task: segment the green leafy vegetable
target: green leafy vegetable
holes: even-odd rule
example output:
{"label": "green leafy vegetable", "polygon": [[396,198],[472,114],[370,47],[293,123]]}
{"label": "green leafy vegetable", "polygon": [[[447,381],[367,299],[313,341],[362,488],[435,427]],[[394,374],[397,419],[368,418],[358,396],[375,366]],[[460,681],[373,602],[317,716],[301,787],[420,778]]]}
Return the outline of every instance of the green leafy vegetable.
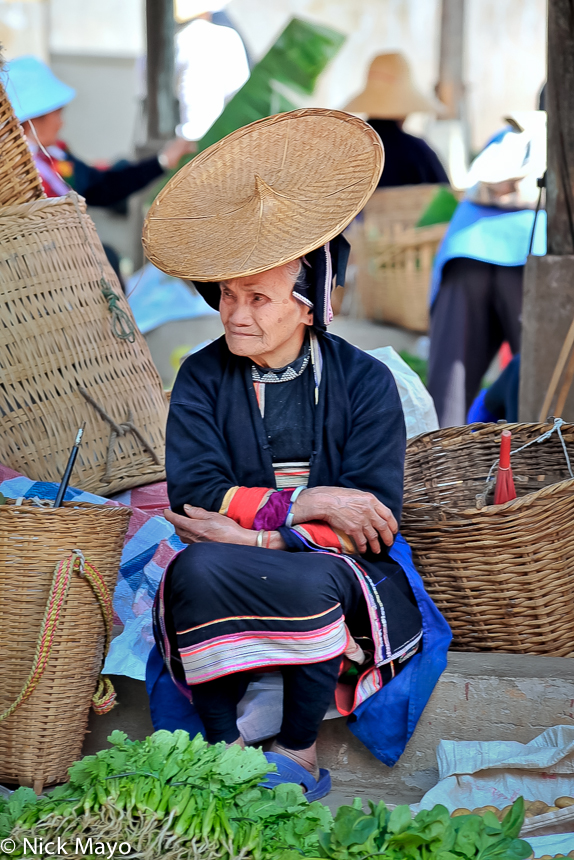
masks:
{"label": "green leafy vegetable", "polygon": [[[440,805],[417,814],[414,820],[407,805],[389,810],[384,803],[369,803],[366,812],[360,799],[339,809],[334,821],[328,808],[319,802],[308,803],[300,786],[286,783],[268,791],[259,785],[271,768],[261,750],[221,744],[210,746],[199,735],[191,740],[186,732],[157,732],[143,741],[131,742],[123,732],[115,731],[109,738],[111,748],[80,760],[69,769],[70,782],[39,798],[29,788],[21,788],[6,798],[0,797],[0,841],[8,836],[22,847],[24,837],[71,842],[104,833],[106,839],[136,846],[138,859],[149,860],[166,857],[172,860],[321,860],[524,860],[532,854],[529,844],[517,838],[524,820],[524,801],[519,798],[501,823],[492,813],[451,818],[446,808]],[[23,856],[21,847],[9,856]]]}

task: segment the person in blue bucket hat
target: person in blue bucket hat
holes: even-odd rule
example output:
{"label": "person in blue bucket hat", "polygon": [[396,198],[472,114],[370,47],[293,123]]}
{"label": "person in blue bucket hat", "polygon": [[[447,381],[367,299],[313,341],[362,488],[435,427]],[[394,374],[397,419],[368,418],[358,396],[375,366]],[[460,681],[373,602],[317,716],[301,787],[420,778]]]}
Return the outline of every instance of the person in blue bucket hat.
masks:
{"label": "person in blue bucket hat", "polygon": [[89,205],[106,207],[117,204],[162,175],[164,171],[175,168],[183,155],[191,151],[191,143],[181,139],[175,139],[167,144],[159,155],[134,162],[125,162],[107,169],[98,169],[77,158],[59,138],[63,123],[63,110],[76,96],[75,90],[57,78],[45,62],[34,56],[22,56],[7,63],[0,77],[17,117],[22,124],[47,196],[51,197],[64,195],[72,188],[84,197]]}

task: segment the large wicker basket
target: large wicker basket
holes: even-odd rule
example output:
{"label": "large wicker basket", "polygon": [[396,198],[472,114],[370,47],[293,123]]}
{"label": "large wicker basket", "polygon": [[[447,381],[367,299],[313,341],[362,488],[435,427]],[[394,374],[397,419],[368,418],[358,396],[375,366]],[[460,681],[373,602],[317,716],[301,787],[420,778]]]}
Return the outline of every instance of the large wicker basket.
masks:
{"label": "large wicker basket", "polygon": [[0,208],[0,445],[0,463],[39,481],[59,481],[78,427],[86,420],[84,439],[73,475],[73,483],[85,490],[103,495],[164,479],[164,438],[167,407],[160,379],[145,340],[137,328],[128,303],[105,256],[91,219],[86,214],[84,200],[72,191],[67,196]]}
{"label": "large wicker basket", "polygon": [[429,329],[429,305],[428,298],[433,261],[448,225],[440,224],[427,227],[398,229],[374,237],[366,236],[366,248],[368,259],[368,280],[362,283],[369,287],[360,294],[365,314],[370,319],[423,333]]}
{"label": "large wicker basket", "polygon": [[429,319],[428,296],[433,260],[448,224],[441,224],[419,228],[414,226],[437,192],[438,185],[419,185],[376,190],[360,216],[350,229],[349,236],[352,248],[352,262],[356,267],[356,288],[360,313],[368,319],[395,325],[417,332],[427,332]]}
{"label": "large wicker basket", "polygon": [[[114,590],[125,535],[131,513],[129,507],[68,504],[58,509],[35,507],[29,503],[19,506],[9,503],[0,507],[0,715],[16,701],[31,670],[56,565],[77,548],[96,567],[110,592]],[[39,791],[44,785],[65,781],[68,767],[80,756],[92,698],[102,664],[104,644],[104,624],[100,607],[88,580],[74,573],[61,612],[50,655],[41,679],[29,697],[9,716],[0,722],[0,781],[30,785]]]}
{"label": "large wicker basket", "polygon": [[[405,477],[405,500],[401,530],[413,549],[414,560],[428,590],[452,627],[454,648],[469,651],[495,651],[563,656],[574,653],[574,485],[558,433],[517,453],[511,459],[518,499],[495,507],[488,495],[486,507],[476,508],[483,501],[486,480],[499,455],[501,426],[481,424],[449,428],[417,437],[408,444]],[[518,424],[506,426],[512,431],[512,451],[540,437],[554,425]],[[574,468],[574,425],[563,425],[561,433]]]}
{"label": "large wicker basket", "polygon": [[41,198],[45,196],[43,191],[42,184],[21,126],[15,115],[11,104],[0,81],[0,205],[22,203]]}

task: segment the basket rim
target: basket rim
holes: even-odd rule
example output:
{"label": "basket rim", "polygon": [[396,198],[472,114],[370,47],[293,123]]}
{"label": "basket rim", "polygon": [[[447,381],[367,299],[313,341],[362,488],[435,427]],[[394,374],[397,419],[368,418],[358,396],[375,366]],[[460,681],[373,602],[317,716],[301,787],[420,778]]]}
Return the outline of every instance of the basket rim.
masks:
{"label": "basket rim", "polygon": [[16,504],[17,499],[6,498],[4,503],[0,507],[0,515],[4,509],[13,514],[20,515],[22,512],[27,513],[48,513],[52,514],[81,509],[82,510],[98,512],[107,511],[126,511],[131,515],[133,511],[132,507],[119,504],[100,504],[83,501],[67,500],[63,502],[61,507],[57,508],[45,506],[36,505],[32,499],[26,499],[20,504]]}
{"label": "basket rim", "polygon": [[21,203],[14,203],[0,206],[0,219],[6,218],[10,218],[16,215],[28,215],[40,210],[60,207],[64,205],[73,205],[77,202],[83,215],[87,211],[85,198],[71,188],[66,194],[58,197],[45,197]]}
{"label": "basket rim", "polygon": [[[534,430],[539,429],[541,435],[554,427],[553,421],[548,420],[544,422],[519,422],[499,424],[477,422],[467,425],[442,428],[417,435],[407,441],[407,450],[421,445],[423,439],[433,439],[448,438],[453,442],[458,438],[462,441],[468,441],[469,437],[480,439],[500,433],[505,429],[512,431],[518,429],[530,428]],[[562,432],[574,432],[574,423],[566,422],[561,426]]]}
{"label": "basket rim", "polygon": [[423,503],[413,502],[404,502],[403,511],[410,509],[419,512],[425,510],[438,510],[446,514],[469,517],[484,516],[492,516],[500,513],[513,512],[529,506],[538,499],[562,493],[570,489],[574,492],[574,478],[569,478],[539,489],[499,505],[490,504],[480,508],[464,508],[458,509],[448,505],[443,505],[436,502]]}

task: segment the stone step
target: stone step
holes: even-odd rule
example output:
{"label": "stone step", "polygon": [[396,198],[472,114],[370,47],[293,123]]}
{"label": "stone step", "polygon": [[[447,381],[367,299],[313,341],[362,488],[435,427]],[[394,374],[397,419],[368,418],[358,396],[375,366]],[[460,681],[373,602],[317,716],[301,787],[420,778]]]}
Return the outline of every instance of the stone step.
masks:
{"label": "stone step", "polygon": [[[402,757],[394,768],[388,768],[375,758],[348,729],[345,718],[324,721],[318,741],[321,765],[331,770],[333,789],[328,804],[333,808],[358,796],[395,804],[416,802],[438,779],[435,751],[440,739],[479,741],[508,740],[528,742],[547,728],[561,724],[574,725],[574,659],[490,653],[449,652],[449,665],[441,678]],[[113,677],[120,704],[106,716],[90,715],[89,730],[84,747],[84,754],[90,754],[107,746],[106,737],[116,728],[125,731],[131,739],[142,739],[153,731],[144,683],[125,677]]]}

